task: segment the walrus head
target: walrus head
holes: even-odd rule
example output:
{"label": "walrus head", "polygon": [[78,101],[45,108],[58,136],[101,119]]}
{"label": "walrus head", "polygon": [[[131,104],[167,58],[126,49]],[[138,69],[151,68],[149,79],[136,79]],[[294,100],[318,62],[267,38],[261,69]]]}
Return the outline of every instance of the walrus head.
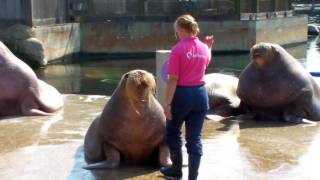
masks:
{"label": "walrus head", "polygon": [[258,43],[251,48],[250,53],[251,58],[253,63],[255,67],[259,69],[263,68],[267,65],[272,62],[273,58],[274,60],[277,54],[276,47],[277,45],[269,43]]}
{"label": "walrus head", "polygon": [[146,71],[142,70],[133,70],[123,75],[122,80],[122,85],[130,99],[140,101],[144,101],[146,97],[150,94],[154,94],[155,90],[156,84],[154,76],[150,73]]}

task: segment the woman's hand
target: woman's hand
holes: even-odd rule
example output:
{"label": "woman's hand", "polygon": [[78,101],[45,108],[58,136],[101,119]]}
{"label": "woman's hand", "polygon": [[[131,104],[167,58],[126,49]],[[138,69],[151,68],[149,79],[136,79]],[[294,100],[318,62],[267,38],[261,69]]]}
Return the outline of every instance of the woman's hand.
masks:
{"label": "woman's hand", "polygon": [[210,50],[213,46],[215,41],[214,40],[214,36],[212,35],[208,36],[207,35],[203,41],[203,43],[205,43],[208,47]]}
{"label": "woman's hand", "polygon": [[164,112],[167,120],[172,120],[171,105],[166,105],[164,108]]}

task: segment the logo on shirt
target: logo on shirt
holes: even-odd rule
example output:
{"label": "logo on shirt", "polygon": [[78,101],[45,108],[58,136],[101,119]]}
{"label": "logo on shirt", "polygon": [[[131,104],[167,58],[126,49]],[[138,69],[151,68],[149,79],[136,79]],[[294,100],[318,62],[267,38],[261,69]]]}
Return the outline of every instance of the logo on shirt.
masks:
{"label": "logo on shirt", "polygon": [[190,50],[189,53],[188,51],[186,55],[189,60],[193,58],[206,58],[206,55],[200,54],[195,53],[194,55]]}

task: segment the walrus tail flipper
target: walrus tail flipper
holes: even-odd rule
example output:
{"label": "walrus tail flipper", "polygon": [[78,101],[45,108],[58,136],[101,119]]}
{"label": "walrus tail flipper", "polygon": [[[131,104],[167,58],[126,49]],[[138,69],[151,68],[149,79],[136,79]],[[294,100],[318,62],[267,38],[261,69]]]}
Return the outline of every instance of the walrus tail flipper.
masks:
{"label": "walrus tail flipper", "polygon": [[38,104],[40,109],[44,111],[44,112],[51,113],[55,112],[59,110],[63,107],[63,100],[59,91],[52,86],[43,81],[38,79],[39,94],[34,96]]}
{"label": "walrus tail flipper", "polygon": [[286,109],[284,113],[284,120],[287,122],[297,124],[308,124],[313,126],[317,124],[317,123],[311,120],[305,118],[308,117],[308,111],[300,108],[298,104],[297,106],[291,106]]}
{"label": "walrus tail flipper", "polygon": [[21,110],[23,115],[32,116],[37,116],[41,115],[44,116],[48,116],[52,114],[43,111],[39,109],[38,105],[33,101],[33,99],[28,98],[30,99],[25,99],[21,105]]}
{"label": "walrus tail flipper", "polygon": [[42,111],[38,109],[29,109],[23,108],[23,110],[22,110],[24,115],[33,116],[40,116],[38,115],[43,116],[47,116],[52,115],[51,113],[47,113]]}
{"label": "walrus tail flipper", "polygon": [[317,125],[317,123],[313,121],[300,117],[291,116],[287,115],[288,116],[284,116],[286,117],[284,118],[286,122],[296,124],[305,124],[309,126],[313,126]]}
{"label": "walrus tail flipper", "polygon": [[103,161],[95,163],[88,164],[88,165],[83,167],[83,168],[88,170],[103,169],[114,168],[119,166],[119,163],[112,161],[108,160],[110,161],[107,160],[105,161]]}

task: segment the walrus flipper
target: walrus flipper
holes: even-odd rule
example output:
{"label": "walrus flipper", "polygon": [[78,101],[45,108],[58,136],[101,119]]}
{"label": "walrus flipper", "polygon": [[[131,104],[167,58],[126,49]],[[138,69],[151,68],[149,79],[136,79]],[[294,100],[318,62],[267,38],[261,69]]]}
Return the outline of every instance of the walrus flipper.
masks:
{"label": "walrus flipper", "polygon": [[209,114],[206,115],[206,119],[208,120],[212,120],[213,121],[218,122],[224,119],[225,119],[225,117],[218,115],[209,113]]}
{"label": "walrus flipper", "polygon": [[114,168],[119,166],[119,163],[114,161],[106,160],[104,161],[99,162],[95,163],[89,164],[88,165],[83,167],[84,169],[91,170],[103,169]]}
{"label": "walrus flipper", "polygon": [[39,109],[38,105],[32,100],[28,99],[26,100],[22,103],[21,108],[22,114],[32,116],[37,116],[41,115],[46,116],[52,115],[52,114],[45,112]]}
{"label": "walrus flipper", "polygon": [[172,163],[170,157],[170,152],[167,144],[165,140],[159,145],[159,160],[160,166],[164,167],[168,167],[172,165]]}
{"label": "walrus flipper", "polygon": [[47,116],[52,115],[51,113],[47,113],[38,109],[23,109],[23,113],[24,115],[33,116],[40,116],[38,115]]}
{"label": "walrus flipper", "polygon": [[299,124],[303,124],[316,125],[317,123],[313,121],[300,117],[298,117],[291,115],[285,115],[284,119],[285,119],[286,122],[290,123]]}
{"label": "walrus flipper", "polygon": [[115,168],[119,166],[120,164],[120,154],[118,150],[113,147],[113,146],[108,143],[104,143],[103,149],[105,156],[106,158],[107,156],[107,160],[103,161],[100,161],[95,163],[91,163],[86,166],[83,167],[83,168],[88,170],[101,169]]}
{"label": "walrus flipper", "polygon": [[[307,115],[310,113],[306,110],[311,108],[302,108],[297,105],[291,105],[285,110],[284,114],[284,118],[286,122],[297,124],[310,124],[312,125],[317,124],[317,123],[310,119],[308,118],[311,117]],[[304,107],[301,105],[300,105],[300,106]]]}

